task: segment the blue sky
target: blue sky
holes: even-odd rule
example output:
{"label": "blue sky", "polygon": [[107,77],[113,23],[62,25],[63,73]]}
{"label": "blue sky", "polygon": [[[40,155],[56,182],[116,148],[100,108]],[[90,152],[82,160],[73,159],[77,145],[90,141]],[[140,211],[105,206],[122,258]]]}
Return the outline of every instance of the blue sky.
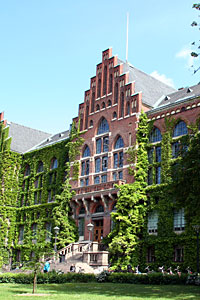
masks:
{"label": "blue sky", "polygon": [[192,42],[199,39],[199,30],[190,26],[193,20],[198,19],[198,12],[191,7],[194,1],[186,0],[145,0],[141,1],[135,0],[103,0],[99,1],[81,0],[72,1],[64,0],[9,0],[0,2],[0,111],[4,111],[7,120],[51,133],[54,133],[68,129],[72,118],[77,115],[79,103],[83,102],[84,91],[88,89],[90,84],[90,77],[95,76],[96,66],[101,60],[102,51],[110,47],[113,47],[113,54],[124,60],[126,55],[126,15],[129,11],[129,51],[128,60],[136,67],[147,73],[152,74],[166,80],[176,88],[194,85],[199,82],[199,72],[194,76],[190,66],[193,62],[189,54]]}

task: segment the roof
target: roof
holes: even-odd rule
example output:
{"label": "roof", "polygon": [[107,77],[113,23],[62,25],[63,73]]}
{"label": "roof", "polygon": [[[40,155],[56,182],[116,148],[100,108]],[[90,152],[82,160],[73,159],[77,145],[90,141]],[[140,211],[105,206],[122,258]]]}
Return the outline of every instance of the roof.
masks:
{"label": "roof", "polygon": [[155,107],[155,108],[159,108],[170,105],[175,104],[179,102],[183,102],[196,97],[200,96],[200,84],[195,85],[190,87],[183,88],[173,93],[169,94],[164,97],[162,97]]}
{"label": "roof", "polygon": [[69,138],[69,130],[68,130],[66,131],[65,131],[58,133],[54,135],[52,135],[49,137],[44,141],[35,147],[35,149],[37,149],[52,145],[52,144],[60,142]]}
{"label": "roof", "polygon": [[129,63],[128,62],[126,63],[119,59],[118,58],[118,63],[122,63],[123,65],[123,73],[128,72],[129,72],[129,82],[134,81],[135,83],[135,93],[142,92],[142,102],[147,105],[153,107],[158,100],[163,96],[176,91],[173,87],[169,86],[150,75],[145,73],[142,71],[136,68]]}
{"label": "roof", "polygon": [[20,153],[24,153],[28,151],[46,139],[51,136],[51,134],[34,129],[18,124],[12,122],[8,122],[9,130],[9,137],[12,137],[11,146],[11,150]]}

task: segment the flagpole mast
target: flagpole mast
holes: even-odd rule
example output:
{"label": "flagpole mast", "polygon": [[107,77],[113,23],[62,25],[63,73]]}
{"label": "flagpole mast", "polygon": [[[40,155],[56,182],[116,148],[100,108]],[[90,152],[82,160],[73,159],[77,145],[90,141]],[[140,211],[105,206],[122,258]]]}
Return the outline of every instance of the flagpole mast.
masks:
{"label": "flagpole mast", "polygon": [[126,41],[126,62],[128,62],[128,33],[129,19],[129,14],[127,11],[127,28]]}

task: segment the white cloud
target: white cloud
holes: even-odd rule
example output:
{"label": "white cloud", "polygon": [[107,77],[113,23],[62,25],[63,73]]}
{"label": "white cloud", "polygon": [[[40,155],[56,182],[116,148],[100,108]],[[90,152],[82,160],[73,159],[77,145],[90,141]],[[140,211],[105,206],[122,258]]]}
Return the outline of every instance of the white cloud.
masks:
{"label": "white cloud", "polygon": [[174,87],[174,84],[172,79],[171,78],[167,78],[164,74],[159,74],[158,71],[153,71],[150,75],[162,82],[172,87]]}
{"label": "white cloud", "polygon": [[191,54],[192,50],[188,47],[187,46],[183,48],[177,53],[176,54],[176,58],[182,58],[186,60],[186,66],[187,68],[191,68],[193,66],[194,62],[194,57],[191,56]]}

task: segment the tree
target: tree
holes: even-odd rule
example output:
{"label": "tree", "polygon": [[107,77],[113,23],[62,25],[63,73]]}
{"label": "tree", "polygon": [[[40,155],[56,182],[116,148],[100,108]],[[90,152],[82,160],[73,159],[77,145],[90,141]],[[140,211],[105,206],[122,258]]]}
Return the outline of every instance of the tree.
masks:
{"label": "tree", "polygon": [[[199,57],[200,53],[199,54],[200,45],[194,41],[193,43],[192,41],[192,44],[195,48],[195,50],[191,52],[191,56],[194,58],[195,58]],[[199,11],[200,11],[200,3],[195,3],[197,4],[193,4],[193,8]],[[191,25],[193,27],[198,27],[200,31],[200,24],[199,24],[195,21],[193,21]],[[194,69],[194,73],[196,73],[200,68],[199,66],[197,69],[192,66]]]}

